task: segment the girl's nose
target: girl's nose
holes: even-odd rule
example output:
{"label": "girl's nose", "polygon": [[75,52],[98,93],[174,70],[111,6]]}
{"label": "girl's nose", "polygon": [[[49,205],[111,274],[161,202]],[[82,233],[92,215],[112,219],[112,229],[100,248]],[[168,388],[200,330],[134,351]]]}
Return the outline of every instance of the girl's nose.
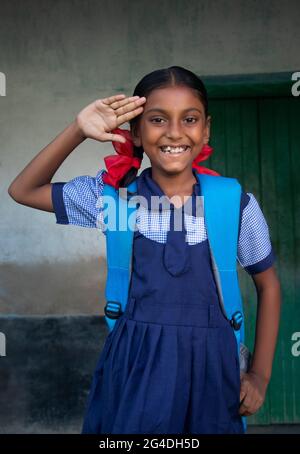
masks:
{"label": "girl's nose", "polygon": [[172,124],[171,122],[168,128],[167,135],[168,138],[177,139],[182,137],[182,128],[181,124],[177,122],[173,122]]}

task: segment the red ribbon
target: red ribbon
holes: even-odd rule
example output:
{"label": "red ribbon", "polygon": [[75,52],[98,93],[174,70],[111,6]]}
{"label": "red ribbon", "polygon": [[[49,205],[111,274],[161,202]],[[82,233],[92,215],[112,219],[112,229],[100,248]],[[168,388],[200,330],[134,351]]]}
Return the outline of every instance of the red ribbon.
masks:
{"label": "red ribbon", "polygon": [[203,166],[199,166],[199,162],[206,160],[213,152],[213,148],[207,144],[204,144],[200,152],[194,160],[192,164],[192,167],[196,169],[199,173],[208,174],[216,176],[220,176],[220,174],[213,170]]}
{"label": "red ribbon", "polygon": [[[121,135],[127,139],[125,143],[114,141],[112,143],[118,155],[110,155],[104,158],[107,171],[103,176],[103,181],[118,189],[119,187],[120,181],[130,168],[134,167],[138,169],[141,165],[142,159],[134,156],[133,157],[134,147],[131,134],[129,130],[125,130],[117,128],[110,132]],[[194,168],[200,173],[218,176],[221,175],[208,168],[199,165],[199,162],[206,160],[213,152],[213,148],[208,145],[204,145],[197,157],[193,160],[192,167]]]}
{"label": "red ribbon", "polygon": [[103,176],[103,181],[108,184],[118,189],[119,187],[120,181],[127,172],[133,167],[140,168],[142,159],[137,157],[133,157],[134,146],[131,135],[130,131],[117,128],[112,131],[112,133],[122,135],[126,140],[125,144],[117,141],[111,141],[118,155],[110,155],[104,158],[105,163],[107,171]]}

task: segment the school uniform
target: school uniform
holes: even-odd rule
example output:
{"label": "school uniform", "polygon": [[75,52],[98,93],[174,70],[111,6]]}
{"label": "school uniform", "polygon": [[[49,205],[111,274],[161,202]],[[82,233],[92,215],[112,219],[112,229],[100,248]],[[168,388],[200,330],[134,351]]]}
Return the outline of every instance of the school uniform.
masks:
{"label": "school uniform", "polygon": [[[240,376],[235,334],[229,322],[222,313],[213,274],[204,217],[204,208],[200,184],[193,168],[196,183],[193,186],[193,193],[187,205],[177,208],[172,204],[153,206],[151,196],[163,197],[164,193],[152,177],[152,169],[148,166],[137,178],[137,194],[141,196],[136,218],[133,246],[132,269],[128,303],[125,312],[117,320],[114,328],[107,337],[95,369],[81,433],[140,433],[159,434],[192,433],[196,434],[219,433],[244,433],[243,425],[239,412]],[[102,170],[94,178],[87,176],[78,177],[66,183],[54,183],[52,189],[53,205],[58,223],[78,225],[103,229],[101,195],[103,191]],[[249,274],[261,272],[273,265],[275,256],[265,218],[253,194],[242,192],[237,259]],[[178,230],[179,220],[183,228]]]}

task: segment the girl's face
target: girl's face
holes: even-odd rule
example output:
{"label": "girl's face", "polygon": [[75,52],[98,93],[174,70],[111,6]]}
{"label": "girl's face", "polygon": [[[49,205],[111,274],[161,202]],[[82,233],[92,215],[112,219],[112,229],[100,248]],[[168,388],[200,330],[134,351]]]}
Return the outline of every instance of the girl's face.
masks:
{"label": "girl's face", "polygon": [[[146,100],[142,114],[140,116],[136,131],[133,139],[135,146],[143,146],[144,151],[150,159],[152,167],[168,173],[174,174],[179,173],[188,168],[192,168],[192,163],[201,150],[203,145],[207,143],[209,139],[210,127],[210,117],[206,118],[203,104],[200,100],[189,87],[181,86],[175,86],[153,90]],[[184,152],[173,154],[163,152],[160,147],[164,145],[187,145],[189,148]]]}

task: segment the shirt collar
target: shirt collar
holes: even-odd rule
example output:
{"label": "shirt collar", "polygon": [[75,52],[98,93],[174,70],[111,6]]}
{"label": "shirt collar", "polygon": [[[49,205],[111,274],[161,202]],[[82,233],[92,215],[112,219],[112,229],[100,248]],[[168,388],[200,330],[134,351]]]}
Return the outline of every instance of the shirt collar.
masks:
{"label": "shirt collar", "polygon": [[[156,196],[161,197],[164,202],[159,204],[157,210],[161,211],[164,210],[176,209],[174,205],[169,201],[166,195],[161,188],[157,182],[153,180],[152,175],[152,167],[147,167],[149,168],[144,169],[141,173],[137,178],[137,194],[145,198],[147,202],[147,208],[153,207],[151,208],[155,210],[155,206],[151,205],[151,196]],[[196,169],[192,168],[192,171],[195,177],[196,181],[193,185],[192,199],[192,209],[194,214],[195,206],[195,196],[201,196],[201,191],[200,184],[198,178]],[[144,206],[142,197],[140,200],[142,206]]]}

